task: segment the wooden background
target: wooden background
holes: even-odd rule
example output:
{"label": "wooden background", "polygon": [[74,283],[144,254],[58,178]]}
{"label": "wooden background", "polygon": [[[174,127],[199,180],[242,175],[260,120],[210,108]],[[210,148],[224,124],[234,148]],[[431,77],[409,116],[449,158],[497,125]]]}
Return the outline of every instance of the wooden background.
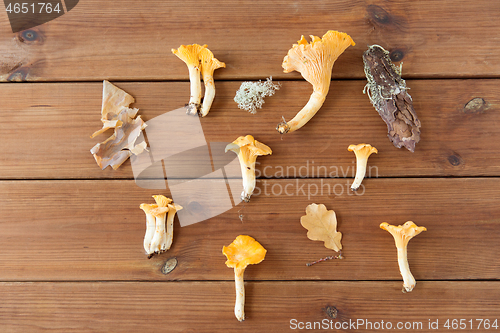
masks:
{"label": "wooden background", "polygon": [[[71,12],[49,23],[13,35],[5,12],[0,13],[0,129],[2,144],[0,155],[0,332],[283,332],[294,331],[289,321],[347,323],[361,319],[373,322],[422,323],[425,332],[429,323],[438,320],[441,332],[447,319],[466,319],[466,331],[485,331],[478,319],[500,320],[500,100],[500,2],[483,0],[469,1],[181,1],[81,0]],[[258,158],[261,175],[258,186],[262,193],[245,205],[243,222],[238,217],[241,205],[209,220],[182,229],[176,219],[173,246],[169,251],[148,261],[142,246],[145,216],[138,206],[159,191],[142,189],[135,184],[129,160],[117,170],[100,170],[88,150],[106,137],[88,138],[100,125],[102,81],[106,78],[133,95],[145,121],[184,105],[189,97],[187,67],[169,50],[190,43],[206,44],[228,68],[215,71],[217,95],[209,116],[200,120],[208,142],[231,141],[240,135],[251,134],[274,149],[272,156]],[[386,136],[386,127],[362,91],[365,84],[361,55],[371,43],[387,48],[396,62],[403,61],[403,72],[422,125],[422,138],[414,153],[393,147]],[[330,29],[348,32],[357,44],[347,49],[334,66],[330,92],[322,109],[302,130],[282,137],[273,129],[283,116],[289,120],[306,102],[313,88],[296,73],[284,74],[280,65],[289,48],[304,34],[321,36]],[[234,295],[233,271],[225,266],[221,249],[240,234],[252,235],[269,251],[264,262],[245,271],[247,320],[240,323],[233,317]],[[343,240],[345,260],[328,261],[307,268],[304,264],[335,253],[308,239],[299,221],[307,205],[319,202],[336,211]],[[408,252],[411,270],[418,282],[413,292],[404,295],[392,237],[378,227],[381,222],[401,224],[410,219],[429,229],[410,242]],[[270,76],[283,85],[255,116],[238,109],[233,97],[243,80],[262,80]],[[367,142],[380,149],[368,162],[378,172],[366,181],[363,195],[352,195],[347,189],[352,180],[354,155],[346,150],[349,144]],[[310,166],[320,171],[305,178],[281,178],[280,168]],[[315,194],[297,191],[290,196],[270,191],[287,185],[314,188],[329,184],[331,189]],[[169,274],[162,273],[166,261],[175,256],[179,265]],[[350,173],[337,176],[323,170],[334,166]]]}

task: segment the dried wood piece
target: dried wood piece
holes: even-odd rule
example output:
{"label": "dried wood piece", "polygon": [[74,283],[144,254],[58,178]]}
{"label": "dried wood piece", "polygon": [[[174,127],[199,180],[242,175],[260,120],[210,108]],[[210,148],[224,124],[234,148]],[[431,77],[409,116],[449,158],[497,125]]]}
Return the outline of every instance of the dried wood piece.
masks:
{"label": "dried wood piece", "polygon": [[114,128],[114,134],[103,142],[95,145],[90,151],[93,155],[98,165],[103,169],[110,165],[115,170],[132,155],[137,155],[141,153],[146,149],[147,145],[143,138],[138,144],[136,142],[146,125],[139,115],[136,117],[138,109],[129,108],[129,105],[134,102],[134,98],[129,94],[113,85],[107,81],[103,81],[103,97],[101,115],[101,120],[103,123],[103,128],[92,135],[93,137],[102,133],[109,129]]}
{"label": "dried wood piece", "polygon": [[363,55],[364,69],[368,81],[364,92],[368,89],[368,95],[372,104],[385,122],[388,128],[388,136],[392,143],[398,148],[405,147],[413,153],[415,149],[415,144],[420,141],[420,130],[421,124],[412,105],[412,99],[407,90],[406,82],[401,77],[401,65],[399,69],[393,64],[389,56],[389,52],[380,46],[376,45],[371,45]]}
{"label": "dried wood piece", "polygon": [[115,170],[132,155],[137,155],[143,152],[146,147],[145,141],[136,144],[137,139],[146,125],[139,115],[136,119],[129,117],[128,111],[131,109],[124,109],[118,116],[117,121],[121,123],[120,127],[115,127],[115,131],[113,135],[103,142],[95,145],[91,151],[98,165],[103,169],[110,165]]}
{"label": "dried wood piece", "polygon": [[[106,131],[107,130],[121,125],[118,122],[118,115],[124,108],[128,109],[129,105],[135,102],[135,99],[129,94],[115,86],[105,79],[103,82],[103,94],[101,115],[101,120],[103,123],[103,128],[100,130],[93,133],[92,138]],[[129,117],[134,118],[138,111],[138,109],[129,109]]]}

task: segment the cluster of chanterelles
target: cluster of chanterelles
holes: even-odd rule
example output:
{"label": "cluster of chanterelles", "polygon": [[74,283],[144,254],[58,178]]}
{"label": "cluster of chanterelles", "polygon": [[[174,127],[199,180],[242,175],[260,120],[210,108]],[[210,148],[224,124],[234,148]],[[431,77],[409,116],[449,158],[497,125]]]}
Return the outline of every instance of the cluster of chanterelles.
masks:
{"label": "cluster of chanterelles", "polygon": [[172,199],[166,197],[162,195],[154,195],[153,197],[156,202],[155,204],[148,204],[144,203],[139,206],[146,213],[146,232],[144,240],[144,248],[149,258],[153,256],[154,254],[166,251],[171,247],[173,239],[173,223],[176,212],[182,209],[183,207],[177,204],[172,203]]}
{"label": "cluster of chanterelles", "polygon": [[[215,86],[213,76],[214,70],[225,66],[225,63],[221,62],[215,58],[212,52],[207,47],[207,45],[191,44],[193,45],[182,45],[177,49],[172,49],[172,52],[178,57],[185,62],[189,70],[190,84],[190,98],[187,113],[193,115],[199,114],[201,117],[205,117],[209,112],[215,96]],[[202,91],[200,79],[200,72],[203,79],[205,87],[205,92],[203,100],[203,104],[201,104],[202,96]]]}

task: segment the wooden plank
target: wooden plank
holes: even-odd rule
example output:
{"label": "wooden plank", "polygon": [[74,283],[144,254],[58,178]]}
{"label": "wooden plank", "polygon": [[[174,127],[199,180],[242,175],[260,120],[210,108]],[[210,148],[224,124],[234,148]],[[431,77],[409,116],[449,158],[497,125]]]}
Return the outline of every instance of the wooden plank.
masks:
{"label": "wooden plank", "polygon": [[404,72],[409,77],[496,77],[500,75],[499,24],[500,7],[497,2],[488,0],[470,1],[465,0],[443,3],[430,0],[385,2],[379,1],[351,1],[342,3],[325,1],[299,2],[254,0],[234,1],[213,1],[208,5],[202,5],[197,1],[170,2],[160,1],[139,2],[130,0],[99,1],[89,0],[80,3],[65,16],[31,30],[29,37],[12,34],[6,14],[2,14],[0,25],[0,79],[5,80],[20,80],[69,81],[110,79],[119,80],[188,80],[187,71],[184,64],[171,53],[172,48],[191,43],[208,44],[216,57],[227,64],[227,68],[216,72],[217,79],[262,79],[271,75],[276,78],[300,78],[299,74],[283,74],[281,64],[290,47],[303,35],[322,35],[329,29],[344,31],[352,36],[357,45],[347,50],[335,66],[334,78],[364,78],[361,56],[367,45],[380,44],[391,51],[394,59],[403,60],[405,64]]}
{"label": "wooden plank", "polygon": [[[250,203],[238,206],[220,215],[199,223],[181,228],[176,217],[173,247],[167,252],[148,261],[144,252],[145,215],[139,208],[139,203],[152,202],[151,195],[165,192],[138,188],[133,181],[0,181],[0,281],[15,281],[178,280],[232,280],[233,272],[224,265],[225,259],[221,252],[222,246],[227,245],[239,234],[247,234],[256,238],[269,252],[261,264],[250,267],[246,273],[247,280],[401,280],[396,258],[396,250],[392,236],[378,227],[380,223],[402,224],[410,219],[429,230],[411,240],[407,253],[411,270],[417,280],[498,279],[500,248],[500,209],[499,178],[476,179],[365,179],[365,191],[354,195],[347,191],[350,180],[266,180],[260,183]],[[306,267],[306,263],[335,254],[321,243],[308,240],[300,221],[307,205],[314,202],[323,204],[337,212],[339,231],[343,233],[344,260],[337,260]],[[170,257],[176,257],[179,265],[167,276],[161,272],[163,266]],[[197,193],[193,191],[191,201],[181,203],[187,211],[195,212],[198,205]],[[211,195],[217,197],[227,190],[215,184]],[[243,222],[238,218],[243,213]]]}
{"label": "wooden plank", "polygon": [[[396,282],[247,282],[245,311],[247,318],[242,324],[234,318],[234,286],[233,282],[153,283],[91,283],[0,283],[1,304],[0,311],[3,332],[90,332],[146,332],[163,331],[167,328],[169,332],[207,332],[222,331],[255,332],[259,331],[286,332],[319,322],[325,326],[316,326],[316,331],[326,330],[347,332],[358,331],[373,331],[378,327],[397,329],[406,325],[407,331],[430,331],[429,324],[437,324],[440,331],[446,331],[444,325],[448,319],[461,321],[467,326],[460,331],[469,332],[496,330],[490,326],[499,320],[500,302],[499,282],[423,282],[410,294],[402,294]],[[334,313],[337,309],[337,318],[327,316],[327,309]],[[489,330],[484,327],[485,320],[481,323],[479,319],[488,319]]]}
{"label": "wooden plank", "polygon": [[[377,177],[418,176],[500,176],[500,144],[497,125],[500,121],[498,80],[418,80],[408,82],[417,112],[422,122],[422,138],[414,153],[394,147],[387,138],[386,126],[362,91],[364,81],[333,81],[331,91],[323,107],[308,124],[297,132],[280,137],[274,128],[283,116],[290,120],[306,102],[311,92],[311,86],[306,82],[282,82],[282,88],[272,97],[267,98],[263,108],[255,116],[238,109],[233,99],[240,82],[217,82],[217,96],[210,114],[200,120],[206,140],[210,142],[230,142],[241,135],[252,134],[273,149],[273,155],[258,158],[260,177],[294,177],[293,170],[297,177],[353,177],[355,165],[354,154],[346,150],[349,144],[367,142],[379,149],[379,154],[371,156],[369,163]],[[83,83],[79,84],[48,84],[0,85],[3,120],[0,125],[4,147],[0,156],[0,179],[134,178],[129,161],[116,170],[100,170],[89,151],[98,142],[105,140],[109,133],[90,140],[89,135],[100,128],[101,83]],[[118,83],[117,85],[133,95],[142,117],[147,121],[184,105],[189,99],[189,83]],[[481,107],[464,109],[465,104],[476,98],[485,104]]]}

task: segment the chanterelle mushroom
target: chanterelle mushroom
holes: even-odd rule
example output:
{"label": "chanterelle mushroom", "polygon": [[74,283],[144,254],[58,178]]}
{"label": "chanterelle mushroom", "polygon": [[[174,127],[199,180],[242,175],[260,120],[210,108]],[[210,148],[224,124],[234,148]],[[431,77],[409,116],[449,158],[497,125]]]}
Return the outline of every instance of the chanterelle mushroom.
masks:
{"label": "chanterelle mushroom", "polygon": [[168,212],[166,224],[166,234],[167,238],[165,247],[165,251],[169,249],[170,249],[171,246],[173,241],[173,229],[174,219],[176,212],[182,209],[183,209],[183,207],[177,204],[169,204],[168,207]]}
{"label": "chanterelle mushroom", "polygon": [[349,151],[353,151],[355,153],[357,162],[356,175],[353,183],[350,188],[355,191],[359,188],[365,176],[368,157],[373,153],[378,153],[377,149],[369,144],[359,144],[357,145],[350,145],[348,148]]}
{"label": "chanterelle mushroom", "polygon": [[193,45],[182,45],[177,49],[172,49],[172,52],[178,57],[185,62],[187,66],[189,71],[190,83],[190,98],[187,113],[193,115],[197,115],[199,110],[201,106],[201,98],[202,94],[200,77],[201,67],[200,51],[208,45],[191,44]]}
{"label": "chanterelle mushroom", "polygon": [[413,276],[410,271],[407,259],[407,247],[409,240],[423,231],[428,230],[424,227],[418,227],[415,223],[411,221],[407,221],[404,225],[395,226],[391,225],[385,222],[380,224],[380,228],[381,228],[391,233],[394,238],[398,253],[398,262],[401,274],[403,278],[403,292],[411,292],[415,286],[416,282]]}
{"label": "chanterelle mushroom", "polygon": [[[215,95],[215,86],[213,76],[214,70],[225,66],[225,63],[221,62],[215,58],[212,52],[208,49],[206,44],[202,46],[198,44],[193,44],[191,45],[182,45],[177,49],[172,49],[172,52],[178,57],[185,62],[188,67],[190,79],[190,88],[191,96],[189,101],[187,113],[193,115],[198,114],[203,117],[207,115],[213,102]],[[205,93],[203,101],[203,105],[201,105],[201,101],[202,91],[200,79],[200,73],[202,74],[205,87]]]}
{"label": "chanterelle mushroom", "polygon": [[321,38],[315,36],[311,36],[311,43],[307,42],[304,36],[290,49],[282,64],[285,74],[294,71],[300,72],[304,79],[313,85],[313,92],[307,104],[297,114],[290,122],[282,122],[277,125],[277,130],[282,134],[295,131],[302,127],[316,114],[323,104],[328,93],[331,79],[332,68],[335,61],[345,50],[347,47],[356,45],[351,37],[345,33],[330,30]]}
{"label": "chanterelle mushroom", "polygon": [[156,224],[156,217],[152,214],[152,210],[157,208],[159,206],[155,204],[146,204],[144,203],[139,206],[146,214],[146,231],[144,239],[144,248],[149,257],[151,255],[155,252],[151,250],[151,243],[153,238],[155,234]]}
{"label": "chanterelle mushroom", "polygon": [[165,225],[167,212],[169,212],[169,205],[172,201],[172,200],[162,195],[157,195],[153,196],[156,202],[157,208],[150,210],[151,214],[155,216],[156,220],[155,222],[156,226],[154,235],[151,244],[150,253],[159,253],[167,250],[168,239]]}
{"label": "chanterelle mushroom", "polygon": [[221,62],[215,58],[212,52],[208,48],[204,48],[200,51],[201,67],[201,72],[203,79],[205,87],[205,91],[200,113],[200,117],[205,117],[209,112],[215,96],[215,85],[213,77],[214,70],[220,68],[225,68],[225,63]]}
{"label": "chanterelle mushroom", "polygon": [[237,154],[241,168],[243,180],[243,191],[241,195],[241,201],[249,202],[250,198],[254,191],[256,183],[255,174],[255,165],[257,156],[269,155],[272,154],[271,148],[264,144],[254,139],[253,135],[249,135],[245,136],[238,137],[233,143],[226,145],[225,152],[230,150]]}
{"label": "chanterelle mushroom", "polygon": [[250,264],[257,264],[264,260],[267,250],[252,237],[244,235],[239,235],[228,247],[224,246],[222,250],[223,254],[227,257],[226,266],[234,269],[235,277],[236,299],[234,312],[236,317],[239,321],[243,321],[245,319],[244,308],[245,298],[244,279],[243,279],[245,268]]}

